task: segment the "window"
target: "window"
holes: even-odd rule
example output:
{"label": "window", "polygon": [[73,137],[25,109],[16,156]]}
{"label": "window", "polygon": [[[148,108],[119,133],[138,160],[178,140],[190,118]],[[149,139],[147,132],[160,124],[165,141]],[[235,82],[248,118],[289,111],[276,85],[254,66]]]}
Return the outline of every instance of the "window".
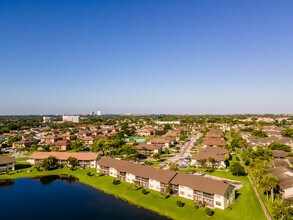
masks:
{"label": "window", "polygon": [[216,198],[221,198],[221,196],[216,194],[215,195]]}
{"label": "window", "polygon": [[216,205],[219,206],[221,206],[221,202],[216,201]]}
{"label": "window", "polygon": [[191,198],[193,196],[191,194],[187,194],[189,195],[187,196]]}
{"label": "window", "polygon": [[150,184],[150,188],[153,188],[153,186],[154,185]]}
{"label": "window", "polygon": [[185,193],[182,191],[180,191],[180,195],[183,195],[183,197]]}

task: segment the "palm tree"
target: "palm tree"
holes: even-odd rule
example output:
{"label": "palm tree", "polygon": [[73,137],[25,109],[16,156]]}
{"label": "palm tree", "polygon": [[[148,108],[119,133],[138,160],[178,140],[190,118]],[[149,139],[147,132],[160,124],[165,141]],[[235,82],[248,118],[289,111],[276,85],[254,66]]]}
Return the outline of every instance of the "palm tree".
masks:
{"label": "palm tree", "polygon": [[274,189],[278,184],[278,179],[274,176],[272,174],[268,174],[266,177],[268,181],[269,185],[271,189],[271,199],[273,203],[274,200]]}
{"label": "palm tree", "polygon": [[263,178],[260,182],[260,187],[265,191],[267,195],[267,199],[269,200],[268,193],[270,189],[270,184],[266,175],[265,178]]}
{"label": "palm tree", "polygon": [[268,174],[268,170],[264,168],[255,168],[255,171],[254,169],[253,173],[255,177],[255,179],[257,179],[260,184],[260,182],[261,180],[265,178],[264,177]]}

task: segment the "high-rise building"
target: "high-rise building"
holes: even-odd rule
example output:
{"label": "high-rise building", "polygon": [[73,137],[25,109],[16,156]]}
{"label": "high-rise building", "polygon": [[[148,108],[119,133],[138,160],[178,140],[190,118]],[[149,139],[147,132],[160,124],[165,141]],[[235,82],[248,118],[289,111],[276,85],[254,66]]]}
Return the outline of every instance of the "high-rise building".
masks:
{"label": "high-rise building", "polygon": [[92,111],[91,110],[90,115],[94,115],[94,111]]}
{"label": "high-rise building", "polygon": [[64,115],[63,118],[63,122],[74,122],[79,123],[80,121],[80,116],[73,116],[75,115],[68,116]]}
{"label": "high-rise building", "polygon": [[102,113],[99,109],[99,111],[97,111],[97,115],[100,116],[102,115]]}
{"label": "high-rise building", "polygon": [[51,117],[43,116],[43,123],[52,123],[52,121],[53,121]]}

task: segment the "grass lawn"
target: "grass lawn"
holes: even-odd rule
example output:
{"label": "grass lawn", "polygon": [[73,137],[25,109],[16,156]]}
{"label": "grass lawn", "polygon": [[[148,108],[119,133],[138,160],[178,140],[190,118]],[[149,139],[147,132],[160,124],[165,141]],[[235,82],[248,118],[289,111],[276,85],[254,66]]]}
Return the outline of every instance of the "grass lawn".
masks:
{"label": "grass lawn", "polygon": [[[271,202],[267,200],[267,196],[265,195],[263,190],[261,190],[258,186],[258,184],[255,179],[252,173],[252,170],[247,166],[246,168],[248,172],[249,173],[251,178],[254,183],[255,187],[256,185],[257,190],[259,193],[263,201],[269,212],[272,217],[273,215],[273,211],[272,204]],[[270,200],[270,195],[269,198]],[[276,195],[275,196],[276,198]]]}
{"label": "grass lawn", "polygon": [[[25,168],[23,169],[12,172],[12,174],[4,174],[0,175],[0,179],[15,178],[31,177],[43,175],[64,174],[69,174],[77,177],[82,182],[106,193],[111,194],[128,201],[136,205],[141,206],[159,213],[173,219],[205,219],[207,218],[204,212],[204,208],[197,209],[193,208],[193,202],[183,198],[172,196],[167,199],[162,199],[159,193],[155,191],[149,190],[150,193],[143,195],[140,190],[134,190],[132,185],[128,183],[122,183],[118,185],[113,185],[112,182],[113,178],[108,176],[100,176],[96,175],[96,171],[93,169],[80,169],[73,171],[67,168],[53,170],[51,171],[38,171],[34,168]],[[233,176],[233,179],[242,181],[244,185],[238,192],[238,197],[235,202],[235,203],[225,210],[215,209],[215,215],[208,218],[215,219],[237,219],[245,220],[256,219],[260,220],[265,219],[262,209],[254,193],[249,184],[247,177],[237,177]],[[228,178],[232,176],[229,172],[223,171],[215,171],[214,174]],[[178,199],[185,203],[185,206],[181,208],[177,207],[176,202]],[[86,172],[91,172],[94,176],[88,176]],[[31,170],[31,173],[26,171]]]}

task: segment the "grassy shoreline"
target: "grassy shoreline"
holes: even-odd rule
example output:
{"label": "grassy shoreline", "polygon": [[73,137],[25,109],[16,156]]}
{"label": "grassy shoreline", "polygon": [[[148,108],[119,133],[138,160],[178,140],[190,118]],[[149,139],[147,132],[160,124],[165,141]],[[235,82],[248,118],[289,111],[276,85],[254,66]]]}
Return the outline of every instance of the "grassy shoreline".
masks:
{"label": "grassy shoreline", "polygon": [[[113,185],[112,182],[113,178],[108,176],[97,176],[95,169],[80,169],[73,171],[67,168],[53,170],[51,171],[38,171],[33,168],[21,169],[21,172],[14,171],[12,175],[6,174],[0,175],[0,180],[5,179],[26,178],[38,176],[65,174],[72,175],[78,178],[80,182],[90,186],[105,193],[110,194],[118,198],[125,200],[130,203],[157,213],[172,219],[207,219],[203,208],[199,209],[194,209],[192,201],[176,196],[172,196],[167,199],[160,198],[160,193],[152,190],[148,190],[149,192],[147,195],[143,195],[140,190],[134,190],[132,185],[128,183],[122,183],[118,185]],[[248,179],[245,177],[236,177],[232,178],[243,182],[243,187],[238,191],[239,195],[235,203],[225,210],[215,209],[215,215],[208,218],[221,219],[239,219],[243,220],[256,219],[266,219],[254,193],[249,185]],[[185,203],[184,207],[180,208],[175,204],[178,199]],[[88,171],[95,175],[92,176],[87,176]],[[33,170],[30,172],[26,172],[29,170]]]}

